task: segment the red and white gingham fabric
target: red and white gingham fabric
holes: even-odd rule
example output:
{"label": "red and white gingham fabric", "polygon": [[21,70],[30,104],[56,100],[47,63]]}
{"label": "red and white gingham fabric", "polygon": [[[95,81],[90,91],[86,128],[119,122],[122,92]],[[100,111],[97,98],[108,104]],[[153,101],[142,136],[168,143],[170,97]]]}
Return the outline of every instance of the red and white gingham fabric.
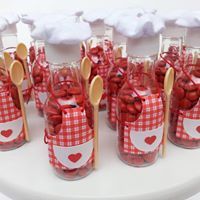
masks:
{"label": "red and white gingham fabric", "polygon": [[200,139],[193,138],[186,133],[183,126],[183,122],[184,118],[195,119],[200,119],[200,101],[198,101],[198,102],[191,110],[187,111],[181,111],[181,112],[178,117],[177,127],[176,132],[176,136],[179,138],[181,138],[185,140],[198,140]]}
{"label": "red and white gingham fabric", "polygon": [[108,99],[108,105],[109,103],[108,108],[108,115],[109,119],[112,123],[116,123],[117,119],[116,113],[117,103],[117,97],[114,97],[110,96],[112,97],[107,97]]}
{"label": "red and white gingham fabric", "polygon": [[114,61],[113,46],[112,42],[108,40],[104,40],[104,51],[107,58],[110,62],[111,63],[115,62]]}
{"label": "red and white gingham fabric", "polygon": [[0,94],[0,123],[2,123],[12,121],[17,119],[22,116],[21,113],[21,111],[15,107],[14,102],[13,104],[13,99],[11,98],[9,90],[4,90],[6,91],[1,91]]}
{"label": "red and white gingham fabric", "polygon": [[38,109],[42,109],[43,111],[44,104],[40,101],[39,97],[39,93],[47,93],[47,87],[48,81],[50,74],[49,68],[47,67],[45,68],[43,68],[41,69],[43,73],[43,79],[42,83],[40,83],[36,85],[33,87],[34,91],[35,99],[36,108]]}
{"label": "red and white gingham fabric", "polygon": [[[13,102],[13,99],[11,98],[9,90],[6,90],[2,91],[1,89],[0,96],[0,125],[1,127],[1,123],[10,122],[17,119],[22,118],[22,115],[20,110],[16,108]],[[15,139],[11,141],[7,142],[0,142],[0,146],[2,144],[12,144],[14,142],[19,142],[25,138],[24,130],[22,129],[18,137]],[[8,128],[9,130],[9,127]]]}
{"label": "red and white gingham fabric", "polygon": [[[162,125],[163,123],[164,114],[163,111],[163,105],[161,97],[158,96],[158,94],[153,94],[155,95],[152,95],[145,97],[145,101],[143,101],[143,108],[139,118],[134,122],[125,122],[124,135],[124,151],[125,153],[138,154],[144,154],[149,152],[139,151],[132,143],[130,138],[130,134],[131,130],[140,131],[149,131],[155,129],[156,129]],[[158,149],[160,145],[156,148]]]}
{"label": "red and white gingham fabric", "polygon": [[[65,109],[66,114],[63,111],[62,125],[61,129],[58,135],[54,136],[48,135],[48,147],[50,164],[56,168],[63,169],[68,169],[60,163],[56,157],[53,150],[53,145],[64,147],[68,147],[80,145],[85,143],[92,139],[93,139],[94,135],[93,130],[89,127],[85,111],[80,108],[75,108],[71,109]],[[93,154],[89,159],[86,164],[92,163],[93,159]]]}

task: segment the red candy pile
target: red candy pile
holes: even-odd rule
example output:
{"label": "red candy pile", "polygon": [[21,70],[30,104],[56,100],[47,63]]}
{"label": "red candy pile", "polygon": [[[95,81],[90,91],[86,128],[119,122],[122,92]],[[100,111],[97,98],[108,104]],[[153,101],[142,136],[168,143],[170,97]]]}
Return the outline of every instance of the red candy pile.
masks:
{"label": "red candy pile", "polygon": [[[117,58],[119,59],[115,60],[114,66],[111,68],[108,74],[107,81],[107,107],[108,121],[109,125],[112,129],[116,129],[116,110],[113,110],[113,106],[116,102],[117,104],[117,96],[120,89],[123,85],[126,79],[127,63],[127,58]],[[117,107],[115,106],[114,106],[115,108]]]}

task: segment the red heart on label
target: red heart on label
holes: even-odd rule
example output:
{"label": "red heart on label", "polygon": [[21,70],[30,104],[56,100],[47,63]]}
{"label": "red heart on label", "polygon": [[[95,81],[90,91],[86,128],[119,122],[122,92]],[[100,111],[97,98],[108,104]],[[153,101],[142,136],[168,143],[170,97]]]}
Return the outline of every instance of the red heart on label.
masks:
{"label": "red heart on label", "polygon": [[10,129],[6,130],[1,131],[1,135],[7,138],[10,137],[13,131]]}
{"label": "red heart on label", "polygon": [[145,138],[145,142],[150,145],[154,143],[156,139],[156,138],[155,134],[154,136],[148,137]]}
{"label": "red heart on label", "polygon": [[78,154],[72,154],[68,156],[68,159],[73,162],[75,163],[76,162],[81,158],[82,154],[80,153],[76,153]]}
{"label": "red heart on label", "polygon": [[196,129],[199,134],[200,132],[200,127],[199,125]]}

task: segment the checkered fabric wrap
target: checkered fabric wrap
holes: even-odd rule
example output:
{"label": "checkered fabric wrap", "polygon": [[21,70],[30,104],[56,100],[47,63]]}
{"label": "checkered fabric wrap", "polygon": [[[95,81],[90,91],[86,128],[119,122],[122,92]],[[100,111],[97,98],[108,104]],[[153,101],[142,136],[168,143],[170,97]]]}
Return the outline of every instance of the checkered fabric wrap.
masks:
{"label": "checkered fabric wrap", "polygon": [[110,96],[112,97],[107,97],[108,99],[108,112],[107,110],[109,119],[112,123],[116,123],[117,119],[116,113],[117,105],[117,97],[114,97]]}
{"label": "checkered fabric wrap", "polygon": [[1,91],[0,94],[0,123],[2,123],[12,121],[17,119],[22,116],[21,113],[21,111],[16,108],[13,102],[13,99],[11,98],[9,90],[4,90],[6,91]]}
{"label": "checkered fabric wrap", "polygon": [[[0,125],[1,127],[1,123],[9,122],[15,120],[16,120],[21,117],[22,117],[21,112],[21,111],[16,108],[10,95],[10,94],[9,90],[5,90],[0,92]],[[21,130],[21,132],[17,138],[11,141],[4,143],[6,142],[0,142],[0,145],[6,144],[7,145],[19,142],[23,140],[24,140],[25,134],[24,135],[24,130]],[[9,127],[8,128],[9,130]]]}
{"label": "checkered fabric wrap", "polygon": [[[142,112],[139,118],[134,122],[125,122],[124,135],[124,151],[125,153],[138,154],[145,154],[146,152],[138,150],[132,143],[130,137],[130,132],[131,130],[140,131],[147,131],[155,129],[162,125],[164,116],[163,111],[163,105],[161,97],[157,97],[159,96],[155,94],[156,95],[152,95],[145,97],[145,102],[143,102],[143,107]],[[158,151],[159,147],[159,145],[157,148]]]}
{"label": "checkered fabric wrap", "polygon": [[112,42],[108,40],[105,40],[104,43],[104,51],[107,58],[110,62],[111,63],[115,62],[114,61],[113,46]]}
{"label": "checkered fabric wrap", "polygon": [[181,138],[185,140],[198,140],[200,139],[193,138],[186,133],[183,126],[183,122],[184,118],[195,119],[200,119],[200,100],[191,110],[187,111],[181,111],[181,112],[178,117],[177,127],[176,132],[176,136],[179,138]]}
{"label": "checkered fabric wrap", "polygon": [[[71,109],[66,109],[66,114],[63,114],[63,120],[61,129],[58,135],[54,136],[48,136],[48,147],[50,164],[54,166],[55,168],[64,169],[68,169],[60,163],[56,157],[53,150],[53,145],[65,147],[77,146],[78,145],[83,144],[87,142],[92,139],[93,139],[94,135],[93,131],[89,126],[87,120],[85,111],[82,111],[82,108],[75,108]],[[87,164],[91,163],[93,160],[93,154],[87,162]]]}
{"label": "checkered fabric wrap", "polygon": [[50,74],[50,72],[48,68],[44,69],[43,70],[43,82],[38,84],[33,87],[35,98],[35,102],[37,110],[38,109],[43,109],[44,105],[40,100],[39,97],[39,92],[46,93],[47,93],[47,87],[48,81]]}

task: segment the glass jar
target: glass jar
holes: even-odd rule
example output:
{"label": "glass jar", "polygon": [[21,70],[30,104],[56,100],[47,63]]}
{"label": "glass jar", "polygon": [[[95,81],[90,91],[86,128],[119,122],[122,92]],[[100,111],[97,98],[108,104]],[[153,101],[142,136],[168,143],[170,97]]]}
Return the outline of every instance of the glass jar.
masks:
{"label": "glass jar", "polygon": [[19,99],[18,94],[18,92],[16,86],[12,84],[4,69],[0,68],[0,151],[6,151],[15,149],[21,146],[26,142],[25,139],[25,135],[23,127],[23,121],[21,112]]}
{"label": "glass jar", "polygon": [[47,90],[48,82],[50,74],[49,65],[47,61],[46,62],[46,57],[44,49],[44,43],[38,43],[37,41],[36,45],[37,55],[33,64],[32,65],[32,74],[33,84],[33,88],[35,99],[35,104],[37,109],[39,113],[39,115],[43,116],[43,110],[44,104],[47,98]]}
{"label": "glass jar", "polygon": [[194,148],[199,148],[200,146],[200,103],[199,99],[200,95],[200,59],[197,57],[193,65],[191,62],[184,67],[181,73],[177,76],[172,93],[170,109],[170,119],[168,135],[169,140],[176,145],[185,148],[193,149]]}
{"label": "glass jar", "polygon": [[183,38],[181,37],[166,37],[160,36],[160,48],[158,56],[158,60],[155,63],[155,75],[156,79],[159,84],[161,89],[165,88],[164,87],[164,78],[167,71],[169,67],[173,67],[175,69],[175,73],[176,71],[180,71],[180,59],[182,52],[183,42]]}
{"label": "glass jar", "polygon": [[137,167],[142,167],[147,166],[152,164],[157,161],[160,146],[162,142],[163,130],[163,105],[162,100],[160,94],[158,85],[154,77],[153,67],[155,58],[155,56],[147,57],[132,57],[128,56],[128,73],[126,81],[119,92],[117,106],[118,110],[117,114],[118,120],[118,146],[119,156],[122,161],[129,165]]}
{"label": "glass jar", "polygon": [[127,69],[127,61],[126,48],[126,44],[118,44],[116,43],[114,47],[114,50],[115,58],[111,67],[108,73],[107,80],[107,120],[108,126],[114,130],[116,130],[117,120],[116,112],[117,110],[117,99],[118,93],[120,89],[123,85],[126,79]]}
{"label": "glass jar", "polygon": [[110,67],[110,63],[106,54],[105,55],[104,46],[104,40],[102,35],[98,35],[96,36],[91,38],[88,42],[89,49],[88,50],[87,55],[90,60],[91,60],[92,64],[91,75],[89,81],[90,83],[96,75],[100,75],[102,77],[104,85],[104,92],[101,99],[99,107],[100,110],[105,110],[106,108],[106,80],[108,72]]}
{"label": "glass jar", "polygon": [[[79,62],[72,62],[68,63],[56,64],[49,63],[50,69],[50,84],[48,88],[49,92],[49,95],[44,107],[44,112],[46,129],[45,134],[45,140],[48,144],[49,158],[50,163],[58,177],[68,180],[74,180],[82,178],[90,174],[93,170],[94,155],[93,154],[93,139],[94,135],[93,130],[93,113],[87,97],[82,91],[83,91],[81,84],[79,69]],[[80,54],[78,45],[76,53]],[[69,47],[66,53],[70,52],[71,48]],[[66,56],[65,52],[63,55]]]}

